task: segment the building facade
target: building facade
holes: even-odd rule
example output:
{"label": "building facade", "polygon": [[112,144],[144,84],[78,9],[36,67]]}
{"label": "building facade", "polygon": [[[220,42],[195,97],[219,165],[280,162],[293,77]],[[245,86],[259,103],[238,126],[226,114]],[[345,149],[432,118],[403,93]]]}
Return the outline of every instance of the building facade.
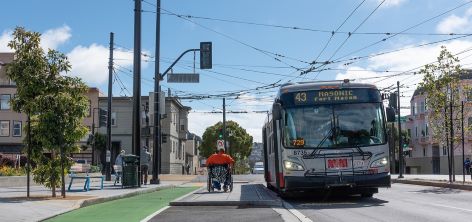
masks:
{"label": "building facade", "polygon": [[185,142],[185,164],[189,169],[188,175],[189,174],[196,174],[201,171],[201,164],[200,166],[201,161],[200,160],[199,149],[198,149],[202,142],[202,138],[192,133],[188,133],[187,135],[187,139]]}
{"label": "building facade", "polygon": [[[25,114],[15,112],[10,105],[10,100],[16,95],[17,85],[6,76],[6,70],[4,64],[7,64],[13,61],[14,57],[14,53],[0,53],[0,79],[0,153],[5,154],[13,154],[11,155],[21,154],[24,146],[23,142],[26,136],[23,130],[27,122],[26,123],[27,118]],[[98,107],[98,98],[100,94],[99,90],[96,88],[89,88],[86,96],[88,97],[90,106],[89,113],[83,120],[84,125],[88,127],[91,130],[93,119],[93,113],[96,107]],[[73,157],[77,159],[86,159],[91,162],[91,149],[86,146],[88,135],[80,140],[79,144],[83,150],[79,153],[74,153]]]}
{"label": "building facade", "polygon": [[[428,121],[428,113],[429,111],[426,98],[421,89],[416,89],[411,99],[411,113],[407,117],[406,128],[410,138],[409,151],[405,158],[406,173],[417,174],[448,174],[448,155],[449,151],[445,141],[439,141],[433,139],[430,127]],[[465,102],[464,111],[464,126],[472,126],[472,92],[465,92],[465,86],[472,86],[472,71],[469,70],[465,75],[461,76],[461,85],[460,94],[463,95],[460,99]],[[454,169],[456,174],[462,174],[462,169],[463,165],[462,158],[462,143],[454,143],[454,160],[455,164]],[[469,131],[465,133],[464,147],[465,157],[472,157],[472,133]],[[460,107],[457,107],[455,112],[460,112]]]}

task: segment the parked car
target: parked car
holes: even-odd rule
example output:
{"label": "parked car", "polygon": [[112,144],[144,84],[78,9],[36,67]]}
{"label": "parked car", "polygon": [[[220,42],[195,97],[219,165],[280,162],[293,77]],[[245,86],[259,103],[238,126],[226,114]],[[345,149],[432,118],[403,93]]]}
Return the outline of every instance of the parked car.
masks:
{"label": "parked car", "polygon": [[253,169],[253,174],[264,174],[264,166],[263,162],[256,162]]}

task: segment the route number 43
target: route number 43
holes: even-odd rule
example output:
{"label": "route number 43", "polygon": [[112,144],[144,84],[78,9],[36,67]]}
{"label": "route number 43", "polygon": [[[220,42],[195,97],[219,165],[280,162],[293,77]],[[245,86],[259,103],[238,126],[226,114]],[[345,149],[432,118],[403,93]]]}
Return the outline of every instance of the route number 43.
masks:
{"label": "route number 43", "polygon": [[302,92],[303,93],[296,93],[295,98],[296,101],[299,102],[306,102],[307,98],[306,93]]}

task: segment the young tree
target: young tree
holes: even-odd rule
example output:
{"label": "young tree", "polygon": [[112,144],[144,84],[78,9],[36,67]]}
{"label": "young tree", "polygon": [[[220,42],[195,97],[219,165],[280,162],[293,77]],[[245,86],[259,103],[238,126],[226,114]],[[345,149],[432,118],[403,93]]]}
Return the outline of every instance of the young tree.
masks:
{"label": "young tree", "polygon": [[[229,143],[229,150],[228,154],[232,155],[235,161],[241,160],[247,158],[250,154],[252,149],[253,137],[248,134],[244,128],[240,127],[238,123],[233,121],[226,121],[226,138]],[[203,141],[199,148],[202,156],[208,157],[212,154],[216,152],[216,144],[219,137],[220,132],[222,132],[223,124],[222,122],[219,122],[214,125],[207,128],[204,133],[202,139]]]}
{"label": "young tree", "polygon": [[[453,55],[442,45],[442,49],[437,59],[437,63],[427,65],[419,72],[424,74],[423,82],[420,82],[420,89],[426,98],[428,120],[432,135],[434,141],[443,145],[446,145],[447,138],[451,140],[451,124],[453,124],[453,129],[454,133],[452,137],[452,141],[456,142],[461,140],[461,100],[469,90],[469,86],[465,85],[461,83],[461,76],[466,73],[461,67],[459,63],[459,59]],[[454,148],[450,147],[451,158],[454,156]]]}
{"label": "young tree", "polygon": [[[15,59],[9,66],[7,72],[10,78],[17,83],[17,96],[12,102],[15,111],[27,113],[31,118],[27,130],[31,132],[29,144],[32,148],[32,156],[38,164],[33,173],[35,181],[52,189],[52,196],[55,197],[55,189],[62,180],[62,196],[65,197],[65,190],[64,175],[72,163],[65,157],[78,150],[76,142],[86,135],[87,130],[82,124],[83,118],[87,115],[88,101],[85,95],[87,87],[80,79],[62,75],[70,70],[70,64],[64,54],[51,49],[46,55],[40,47],[40,33],[26,31],[22,28],[17,28],[13,34],[14,38],[8,45],[15,50]],[[50,152],[50,157],[43,156],[44,151]]]}

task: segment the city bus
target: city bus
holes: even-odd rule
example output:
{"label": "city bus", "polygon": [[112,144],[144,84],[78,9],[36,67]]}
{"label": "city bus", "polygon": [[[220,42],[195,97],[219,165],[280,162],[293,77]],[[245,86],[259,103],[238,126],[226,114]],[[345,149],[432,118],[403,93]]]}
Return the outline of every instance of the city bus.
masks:
{"label": "city bus", "polygon": [[264,175],[267,187],[284,195],[289,195],[295,192],[312,191],[340,190],[353,194],[359,194],[363,197],[371,197],[378,192],[378,187],[390,187],[391,183],[389,168],[389,148],[386,132],[386,121],[395,121],[395,113],[392,108],[387,108],[385,113],[381,94],[374,84],[352,83],[348,80],[337,81],[288,83],[281,86],[263,128]]}

